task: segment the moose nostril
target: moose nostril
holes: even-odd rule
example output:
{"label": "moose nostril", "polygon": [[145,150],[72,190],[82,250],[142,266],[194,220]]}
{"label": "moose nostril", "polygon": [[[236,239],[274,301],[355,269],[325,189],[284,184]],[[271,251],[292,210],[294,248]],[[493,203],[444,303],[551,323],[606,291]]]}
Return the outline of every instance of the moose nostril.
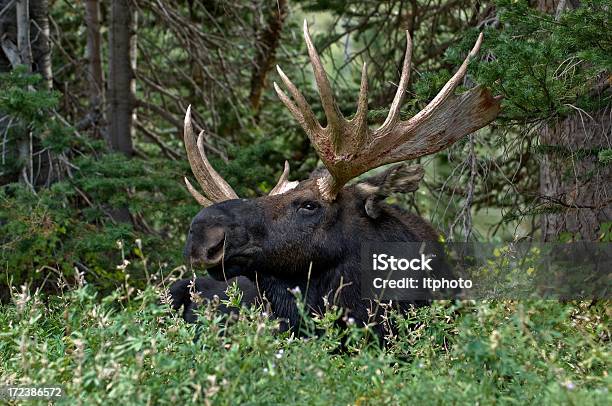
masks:
{"label": "moose nostril", "polygon": [[210,227],[199,231],[194,234],[195,239],[192,243],[191,250],[191,257],[192,263],[199,263],[207,268],[212,267],[220,263],[223,257],[225,241],[225,230],[221,227]]}
{"label": "moose nostril", "polygon": [[224,244],[224,238],[223,238],[218,241],[218,243],[213,246],[208,248],[206,251],[206,255],[207,259],[212,259],[219,255],[219,253],[223,250]]}

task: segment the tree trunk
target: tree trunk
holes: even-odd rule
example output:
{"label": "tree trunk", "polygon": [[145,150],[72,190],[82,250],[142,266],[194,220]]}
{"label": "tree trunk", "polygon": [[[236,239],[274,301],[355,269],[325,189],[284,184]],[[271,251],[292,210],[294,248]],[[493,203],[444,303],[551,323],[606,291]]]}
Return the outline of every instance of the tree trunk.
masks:
{"label": "tree trunk", "polygon": [[53,89],[53,79],[50,46],[50,32],[48,10],[48,0],[30,0],[30,15],[33,22],[33,26],[31,32],[31,40],[33,63],[33,71],[41,74],[44,80],[44,85],[47,91]]}
{"label": "tree trunk", "polygon": [[[603,165],[598,162],[598,151],[605,148],[611,148],[610,141],[612,126],[609,107],[595,112],[577,112],[554,123],[546,125],[540,132],[540,144],[545,147],[546,152],[543,157],[540,168],[540,194],[553,211],[541,215],[541,227],[543,241],[557,241],[565,232],[577,239],[595,241],[599,238],[600,224],[612,221],[612,168],[608,165]],[[549,0],[538,0],[537,7],[542,11],[554,14],[558,17],[565,7],[578,5],[577,1]]]}
{"label": "tree trunk", "polygon": [[267,74],[271,69],[275,61],[276,51],[279,45],[284,21],[287,15],[288,9],[286,0],[278,0],[276,4],[272,5],[273,9],[268,21],[268,25],[259,38],[258,48],[255,58],[255,63],[251,79],[251,85],[249,97],[251,106],[256,116],[258,115],[263,88],[264,88]]}
{"label": "tree trunk", "polygon": [[11,41],[13,44],[16,43],[16,29],[15,10],[15,6],[7,7],[11,2],[13,0],[0,0],[0,11],[4,11],[0,17],[0,40],[2,47],[0,50],[0,72],[9,72],[12,68],[12,62],[10,57],[6,54],[5,45],[6,41]]}
{"label": "tree trunk", "polygon": [[33,58],[30,41],[30,23],[29,0],[17,0],[16,5],[17,31],[17,45],[22,65],[25,65],[29,71],[31,71]]}
{"label": "tree trunk", "polygon": [[579,234],[580,239],[594,241],[598,239],[599,227],[602,223],[612,221],[612,170],[610,165],[603,165],[598,162],[597,151],[603,148],[610,148],[610,137],[612,126],[609,108],[589,115],[576,114],[544,128],[540,135],[540,144],[548,146],[548,153],[544,155],[540,169],[540,194],[560,211],[543,214],[541,222],[543,241],[555,241],[563,233]]}
{"label": "tree trunk", "polygon": [[89,119],[93,128],[93,134],[96,138],[100,136],[100,124],[104,124],[104,107],[105,103],[104,86],[104,73],[102,65],[102,38],[100,28],[100,5],[98,0],[85,0],[85,7],[87,34],[88,82],[89,80],[89,108],[90,106]]}
{"label": "tree trunk", "polygon": [[[130,29],[131,30],[130,45],[130,66],[133,73],[132,79],[130,83],[130,93],[132,96],[133,103],[132,108],[132,123],[137,123],[136,95],[136,85],[135,74],[137,67],[137,57],[138,53],[137,42],[137,32],[138,14],[135,9],[132,13],[132,17]],[[134,139],[136,132],[135,126],[133,124],[130,129],[130,139]]]}
{"label": "tree trunk", "polygon": [[[32,53],[30,41],[30,25],[29,0],[17,0],[16,5],[17,37],[17,47],[19,55],[19,64],[25,66],[29,73],[32,69]],[[26,123],[22,123],[23,131],[17,141],[18,157],[21,164],[20,177],[21,181],[33,188],[34,176],[33,171],[32,152],[32,140],[31,133]]]}
{"label": "tree trunk", "polygon": [[[16,42],[15,35],[16,31],[15,20],[15,11],[14,7],[6,8],[11,0],[0,0],[0,10],[5,10],[0,17],[0,73],[10,72],[13,64],[10,57],[7,53],[7,46],[9,43],[13,44]],[[5,171],[5,165],[7,162],[7,156],[17,152],[9,149],[9,146],[3,142],[0,148],[0,185],[11,182],[16,180],[13,173],[7,173],[10,171]],[[10,120],[0,110],[0,139],[5,140],[9,127]]]}
{"label": "tree trunk", "polygon": [[[49,91],[53,89],[53,78],[51,58],[50,36],[49,13],[49,0],[30,0],[30,6],[31,28],[30,33],[33,64],[33,71],[40,74],[43,79],[42,84],[45,90]],[[35,159],[32,159],[34,167],[38,168],[38,170],[33,178],[33,184],[49,186],[53,179],[54,174],[52,168],[53,155],[48,149],[45,153],[38,153]],[[40,135],[34,143],[33,150],[38,152],[42,149]]]}
{"label": "tree trunk", "polygon": [[[10,8],[5,8],[11,1],[0,1],[0,9],[5,9],[0,24],[0,39],[2,50],[0,54],[0,71],[7,71],[18,66],[24,66],[27,72],[39,73],[44,79],[43,85],[47,91],[52,89],[52,75],[49,40],[48,0],[17,0]],[[16,152],[20,164],[18,179],[31,187],[43,180],[49,181],[50,167],[50,154],[37,154],[34,159],[34,150],[38,150],[39,140],[34,140],[28,123],[14,124],[14,130],[19,127],[19,134],[16,140]],[[8,130],[4,127],[0,127],[0,134],[4,134]],[[33,168],[37,168],[36,174]]]}
{"label": "tree trunk", "polygon": [[132,68],[132,55],[131,48],[135,43],[132,38],[134,34],[133,25],[134,18],[129,0],[113,0],[111,7],[111,24],[109,50],[109,90],[108,94],[109,114],[108,143],[112,149],[130,156],[133,154],[132,136],[133,120],[133,113],[135,97],[132,92],[135,75]]}

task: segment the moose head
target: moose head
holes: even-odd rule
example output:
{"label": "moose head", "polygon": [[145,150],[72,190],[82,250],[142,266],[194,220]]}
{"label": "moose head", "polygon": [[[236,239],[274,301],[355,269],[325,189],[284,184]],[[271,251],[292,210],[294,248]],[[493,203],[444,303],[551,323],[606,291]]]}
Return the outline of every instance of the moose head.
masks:
{"label": "moose head", "polygon": [[254,281],[271,302],[274,312],[294,325],[299,318],[289,289],[299,286],[309,307],[314,310],[320,309],[332,295],[337,304],[348,309],[356,320],[367,322],[367,309],[360,298],[359,281],[360,245],[366,241],[386,242],[436,241],[439,235],[426,221],[416,215],[384,204],[384,196],[395,189],[415,190],[424,173],[419,166],[396,165],[380,175],[346,186],[349,181],[379,166],[410,160],[445,149],[463,137],[491,122],[499,112],[500,100],[481,87],[476,87],[458,96],[453,93],[465,76],[470,61],[478,51],[483,39],[482,34],[459,69],[424,109],[408,120],[400,120],[400,109],[404,100],[409,79],[411,55],[411,39],[408,33],[406,51],[398,87],[387,117],[379,128],[373,129],[367,124],[368,101],[367,66],[363,64],[356,114],[351,120],[344,118],[337,105],[330,84],[305,22],[304,35],[327,123],[324,128],[318,121],[303,95],[278,66],[277,71],[290,96],[275,83],[274,87],[280,99],[305,131],[326,169],[306,180],[290,182],[288,162],[278,182],[268,195],[253,199],[241,199],[209,163],[203,145],[203,131],[196,139],[192,128],[190,107],[185,116],[184,140],[191,168],[202,189],[203,195],[185,178],[187,188],[203,208],[192,221],[185,251],[190,263],[207,269],[211,276],[220,280],[242,275]]}

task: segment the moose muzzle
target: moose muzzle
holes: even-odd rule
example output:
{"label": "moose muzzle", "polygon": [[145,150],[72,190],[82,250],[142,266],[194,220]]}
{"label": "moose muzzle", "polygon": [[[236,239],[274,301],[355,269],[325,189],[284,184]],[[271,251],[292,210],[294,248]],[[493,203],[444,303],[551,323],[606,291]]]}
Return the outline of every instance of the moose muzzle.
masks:
{"label": "moose muzzle", "polygon": [[216,227],[206,228],[201,230],[196,234],[191,236],[190,246],[187,253],[189,257],[189,260],[192,265],[200,266],[206,268],[211,268],[220,264],[223,259],[225,242],[225,232],[223,227],[217,226]]}

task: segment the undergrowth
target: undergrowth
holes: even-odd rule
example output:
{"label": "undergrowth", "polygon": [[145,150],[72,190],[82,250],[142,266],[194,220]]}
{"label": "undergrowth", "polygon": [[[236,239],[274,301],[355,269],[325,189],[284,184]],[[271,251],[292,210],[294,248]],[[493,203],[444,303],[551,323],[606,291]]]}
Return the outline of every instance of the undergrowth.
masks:
{"label": "undergrowth", "polygon": [[[366,329],[355,326],[343,331],[333,328],[333,322],[340,313],[332,311],[311,321],[326,331],[323,335],[300,337],[278,332],[278,323],[259,308],[245,309],[233,320],[214,312],[214,304],[201,309],[199,325],[188,325],[169,307],[167,293],[161,284],[142,290],[131,289],[127,277],[126,284],[103,298],[81,279],[80,286],[65,289],[61,295],[47,296],[30,292],[27,287],[13,288],[11,303],[0,306],[0,382],[25,385],[42,384],[62,384],[66,395],[58,404],[181,404],[195,402],[222,404],[258,403],[263,404],[404,404],[408,402],[427,404],[607,404],[611,402],[610,306],[608,302],[564,304],[552,301],[508,302],[438,302],[402,316],[395,315],[400,330],[385,349],[366,339]],[[345,351],[337,351],[343,335],[347,343]]]}

